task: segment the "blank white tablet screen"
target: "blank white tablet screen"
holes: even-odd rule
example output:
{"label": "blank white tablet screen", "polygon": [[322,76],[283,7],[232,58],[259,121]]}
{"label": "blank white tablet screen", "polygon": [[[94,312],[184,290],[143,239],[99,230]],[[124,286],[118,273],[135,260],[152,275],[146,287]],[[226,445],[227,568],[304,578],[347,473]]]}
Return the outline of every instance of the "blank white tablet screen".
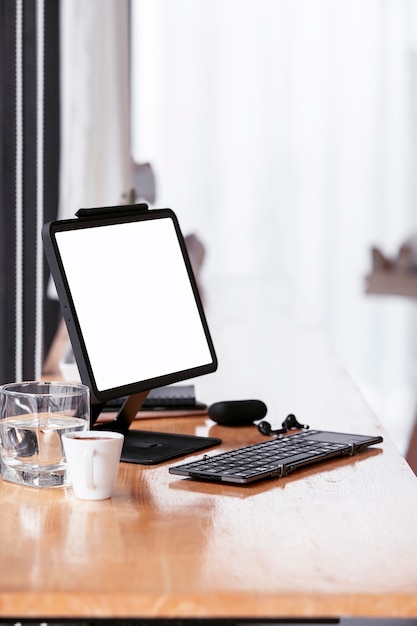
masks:
{"label": "blank white tablet screen", "polygon": [[56,240],[66,277],[97,388],[101,391],[142,381],[209,364],[212,358],[172,219],[168,217],[156,219],[115,224],[56,232]]}

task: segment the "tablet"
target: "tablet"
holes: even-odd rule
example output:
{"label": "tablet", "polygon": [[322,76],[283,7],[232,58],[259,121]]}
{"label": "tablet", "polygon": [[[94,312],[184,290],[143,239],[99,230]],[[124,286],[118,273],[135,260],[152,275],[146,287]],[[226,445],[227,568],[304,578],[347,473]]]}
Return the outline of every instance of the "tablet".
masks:
{"label": "tablet", "polygon": [[74,219],[55,221],[44,225],[42,233],[45,252],[55,284],[82,382],[90,387],[92,404],[103,404],[108,400],[141,392],[213,372],[217,367],[217,360],[197,286],[177,217],[171,209],[148,209],[147,205],[80,209]]}

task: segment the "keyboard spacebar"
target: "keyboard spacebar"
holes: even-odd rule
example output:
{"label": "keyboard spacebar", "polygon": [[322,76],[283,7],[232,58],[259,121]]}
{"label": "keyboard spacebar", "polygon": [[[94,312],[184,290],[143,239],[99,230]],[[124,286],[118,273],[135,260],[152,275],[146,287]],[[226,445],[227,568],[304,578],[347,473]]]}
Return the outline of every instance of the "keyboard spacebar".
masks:
{"label": "keyboard spacebar", "polygon": [[333,450],[325,453],[321,452],[305,452],[295,455],[282,458],[280,461],[287,472],[292,470],[294,466],[312,463],[336,456],[341,456],[341,450]]}

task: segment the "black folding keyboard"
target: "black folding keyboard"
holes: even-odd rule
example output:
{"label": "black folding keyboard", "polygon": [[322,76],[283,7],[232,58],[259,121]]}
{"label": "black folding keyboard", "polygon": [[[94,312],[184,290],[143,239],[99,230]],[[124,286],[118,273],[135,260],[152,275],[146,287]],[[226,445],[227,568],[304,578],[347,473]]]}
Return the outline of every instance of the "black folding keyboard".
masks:
{"label": "black folding keyboard", "polygon": [[176,475],[185,476],[193,479],[244,484],[267,478],[280,478],[300,468],[311,464],[320,463],[332,458],[353,455],[370,446],[384,441],[381,436],[367,436],[316,430],[308,430],[265,441],[211,456],[205,455],[201,459],[169,468],[169,472]]}

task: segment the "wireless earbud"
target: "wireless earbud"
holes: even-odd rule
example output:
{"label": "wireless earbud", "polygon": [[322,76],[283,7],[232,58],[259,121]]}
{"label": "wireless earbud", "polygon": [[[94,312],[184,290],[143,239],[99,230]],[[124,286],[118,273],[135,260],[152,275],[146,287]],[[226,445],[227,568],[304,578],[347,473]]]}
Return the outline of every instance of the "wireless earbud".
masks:
{"label": "wireless earbud", "polygon": [[276,435],[281,434],[283,434],[288,431],[285,428],[273,430],[271,424],[267,421],[261,421],[258,425],[258,429],[263,435],[268,436],[276,434]]}
{"label": "wireless earbud", "polygon": [[288,430],[297,429],[309,429],[309,427],[310,426],[299,423],[294,414],[289,414],[284,421],[282,425],[282,426]]}
{"label": "wireless earbud", "polygon": [[301,429],[307,430],[310,426],[299,423],[294,414],[289,414],[282,423],[282,428],[273,430],[269,422],[265,421],[261,421],[258,425],[258,430],[263,434],[267,436],[284,434],[290,430]]}

